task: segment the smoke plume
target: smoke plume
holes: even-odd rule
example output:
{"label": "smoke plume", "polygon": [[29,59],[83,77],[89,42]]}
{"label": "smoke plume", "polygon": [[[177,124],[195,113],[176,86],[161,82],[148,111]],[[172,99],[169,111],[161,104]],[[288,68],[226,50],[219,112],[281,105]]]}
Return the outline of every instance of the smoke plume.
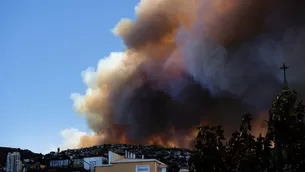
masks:
{"label": "smoke plume", "polygon": [[282,85],[282,71],[278,70],[284,61],[292,68],[287,72],[290,85],[302,93],[305,81],[300,78],[305,73],[303,53],[305,40],[304,19],[304,2],[300,0],[189,0],[141,0],[136,9],[136,17],[134,21],[127,19],[122,19],[112,32],[121,38],[126,46],[126,51],[113,53],[99,61],[97,68],[89,68],[82,73],[83,80],[88,88],[85,95],[75,93],[70,96],[74,102],[74,108],[86,118],[89,126],[97,135],[93,136],[86,136],[81,139],[80,146],[85,146],[103,143],[120,143],[161,144],[171,146],[189,147],[185,140],[194,138],[194,128],[205,122],[209,124],[222,124],[227,132],[231,132],[236,129],[243,114],[248,111],[258,114],[265,112]]}

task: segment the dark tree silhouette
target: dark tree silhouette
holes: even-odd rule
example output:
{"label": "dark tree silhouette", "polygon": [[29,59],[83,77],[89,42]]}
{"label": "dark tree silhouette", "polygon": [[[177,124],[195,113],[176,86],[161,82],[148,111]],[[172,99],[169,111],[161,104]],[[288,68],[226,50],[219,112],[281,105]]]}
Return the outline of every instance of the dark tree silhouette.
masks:
{"label": "dark tree silhouette", "polygon": [[273,102],[269,112],[268,129],[267,133],[264,138],[261,134],[256,140],[252,134],[251,136],[251,127],[252,117],[249,113],[244,115],[241,121],[241,124],[238,131],[234,132],[228,142],[224,144],[223,128],[219,127],[215,127],[203,126],[199,128],[197,139],[196,150],[189,159],[189,168],[192,172],[215,171],[250,172],[257,172],[266,171],[271,172],[280,171],[305,171],[305,107],[300,100],[297,104],[297,91],[291,90],[286,86],[280,93]]}
{"label": "dark tree silhouette", "polygon": [[189,160],[189,170],[192,172],[199,172],[226,171],[227,169],[224,160],[225,147],[223,141],[225,140],[224,135],[224,131],[221,126],[213,127],[205,126],[201,126],[203,127],[199,127],[199,131],[196,140],[197,138],[197,143],[195,146],[196,150],[191,156]]}
{"label": "dark tree silhouette", "polygon": [[305,136],[304,113],[305,109],[303,104],[300,102],[296,104],[297,100],[297,92],[286,87],[285,87],[273,102],[269,114],[268,129],[267,136],[274,144],[274,148],[275,149],[271,150],[272,156],[271,158],[275,169],[279,171],[283,171],[285,169],[298,170],[301,162],[303,162],[304,158],[305,145]]}
{"label": "dark tree silhouette", "polygon": [[256,143],[253,135],[251,135],[251,129],[252,115],[248,113],[243,116],[240,127],[240,130],[232,134],[232,136],[227,145],[227,154],[226,161],[230,171],[256,171],[260,168],[259,161],[259,160],[256,155]]}
{"label": "dark tree silhouette", "polygon": [[[191,156],[189,164],[190,166],[190,171],[219,171],[242,172],[280,172],[284,171],[303,172],[305,171],[305,105],[303,105],[301,101],[297,102],[297,92],[289,88],[286,78],[286,71],[288,68],[285,64],[280,68],[284,70],[284,85],[282,90],[273,102],[269,112],[269,118],[267,122],[268,126],[268,130],[264,138],[261,134],[256,140],[251,134],[251,126],[252,116],[248,113],[243,116],[239,130],[233,133],[227,144],[224,146],[222,141],[218,138],[223,138],[222,132],[224,130],[206,126],[200,128],[197,138],[196,152]],[[224,159],[224,164],[222,159]]]}

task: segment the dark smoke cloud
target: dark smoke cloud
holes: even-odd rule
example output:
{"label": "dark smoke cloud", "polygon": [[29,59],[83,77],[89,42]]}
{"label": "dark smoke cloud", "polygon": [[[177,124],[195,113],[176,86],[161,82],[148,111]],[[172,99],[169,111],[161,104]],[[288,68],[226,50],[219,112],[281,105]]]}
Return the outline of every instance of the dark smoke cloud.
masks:
{"label": "dark smoke cloud", "polygon": [[[180,90],[179,95],[174,98],[165,91],[154,89],[150,83],[147,83],[138,89],[137,89],[128,103],[126,109],[133,115],[130,122],[132,126],[127,134],[128,138],[135,140],[142,138],[146,138],[150,137],[152,133],[161,133],[165,130],[169,130],[170,127],[175,127],[176,130],[187,130],[197,125],[200,126],[200,121],[205,120],[221,122],[233,122],[232,117],[242,113],[242,102],[229,97],[220,97],[214,98],[207,89],[203,89],[195,82],[189,78],[187,86]],[[118,121],[124,121],[128,119],[122,119]],[[232,116],[230,117],[230,112]]]}
{"label": "dark smoke cloud", "polygon": [[[239,123],[241,115],[245,112],[250,111],[260,113],[268,108],[276,94],[281,88],[282,72],[278,69],[284,61],[291,66],[287,76],[291,85],[304,95],[303,87],[305,83],[301,76],[305,74],[304,46],[305,38],[304,2],[300,0],[260,0],[256,1],[248,0],[187,0],[142,0],[136,11],[137,17],[134,22],[127,19],[122,20],[114,30],[114,33],[122,38],[127,48],[126,52],[114,53],[100,61],[97,70],[90,68],[83,73],[83,78],[88,88],[86,95],[72,94],[76,110],[84,115],[88,122],[89,127],[97,134],[90,143],[112,143],[116,142],[147,143],[150,136],[158,136],[164,141],[171,139],[177,135],[185,135],[190,129],[198,126],[202,121],[206,121],[210,124],[222,124],[228,132],[232,132]],[[87,135],[83,142],[90,142]]]}

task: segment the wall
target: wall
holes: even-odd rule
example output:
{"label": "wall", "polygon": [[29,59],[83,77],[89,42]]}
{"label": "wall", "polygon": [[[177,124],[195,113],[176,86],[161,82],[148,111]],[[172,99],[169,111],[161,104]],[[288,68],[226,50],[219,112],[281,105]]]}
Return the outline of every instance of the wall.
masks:
{"label": "wall", "polygon": [[157,168],[156,166],[157,170],[156,172],[160,172],[158,171],[163,172],[167,172],[167,168],[163,165],[157,162],[156,164]]}
{"label": "wall", "polygon": [[118,160],[123,159],[124,159],[124,157],[120,155],[110,151],[109,150],[108,155],[109,164],[112,164],[110,163]]}
{"label": "wall", "polygon": [[157,166],[158,166],[156,162],[130,162],[128,163],[115,163],[109,166],[101,166],[95,167],[95,172],[136,172],[136,166],[139,165],[150,165],[150,172],[158,172],[157,169],[158,169]]}
{"label": "wall", "polygon": [[83,164],[84,162],[84,168],[88,170],[90,169],[90,165],[88,164],[91,164],[91,172],[95,171],[94,170],[94,167],[97,166],[101,166],[103,163],[104,157],[88,157],[84,158],[85,163],[84,161]]}

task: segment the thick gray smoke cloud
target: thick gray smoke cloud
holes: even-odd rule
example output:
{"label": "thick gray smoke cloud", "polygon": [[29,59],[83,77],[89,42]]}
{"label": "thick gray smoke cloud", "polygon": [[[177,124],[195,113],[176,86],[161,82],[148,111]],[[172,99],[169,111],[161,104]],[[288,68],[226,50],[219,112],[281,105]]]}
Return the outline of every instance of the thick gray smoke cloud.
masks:
{"label": "thick gray smoke cloud", "polygon": [[[305,6],[303,1],[291,0],[266,1],[238,0],[142,0],[136,10],[137,17],[135,21],[124,19],[114,28],[114,33],[122,38],[127,48],[125,52],[113,53],[100,61],[97,70],[90,68],[82,73],[84,81],[88,87],[86,95],[72,94],[75,109],[84,115],[88,122],[89,127],[97,134],[92,142],[88,136],[81,141],[80,146],[85,145],[89,141],[94,144],[110,142],[151,143],[152,136],[158,136],[157,143],[166,144],[175,139],[178,134],[180,138],[189,133],[190,129],[199,125],[201,121],[206,121],[210,124],[221,124],[230,132],[235,129],[243,113],[248,111],[257,112],[265,111],[270,105],[272,100],[281,87],[282,73],[279,68],[284,61],[292,67],[288,73],[289,83],[299,91],[303,92],[304,81],[301,76],[305,74],[304,63],[305,23],[303,11]],[[180,146],[188,146],[180,141],[175,145]]]}

